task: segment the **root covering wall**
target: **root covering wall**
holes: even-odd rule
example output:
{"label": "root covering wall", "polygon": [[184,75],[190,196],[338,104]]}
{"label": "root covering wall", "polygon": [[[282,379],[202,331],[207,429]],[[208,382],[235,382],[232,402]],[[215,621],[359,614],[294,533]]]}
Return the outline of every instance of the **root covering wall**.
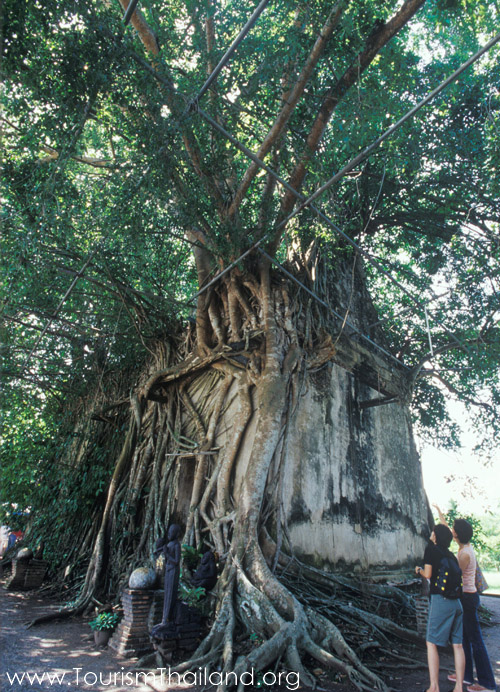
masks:
{"label": "root covering wall", "polygon": [[[408,409],[399,403],[363,408],[360,403],[379,398],[379,394],[336,365],[330,365],[315,375],[308,376],[303,385],[298,404],[285,441],[284,465],[278,490],[294,552],[299,557],[319,567],[332,567],[354,571],[397,569],[411,566],[423,553],[428,533],[428,505],[423,485],[420,461],[413,439]],[[240,485],[246,469],[245,447],[252,448],[244,443],[236,473],[236,488]],[[270,475],[269,483],[278,483],[279,472],[275,466]],[[251,422],[247,432],[247,443],[257,433]],[[231,409],[226,414],[226,420],[231,420]],[[222,435],[217,444],[225,444]]]}

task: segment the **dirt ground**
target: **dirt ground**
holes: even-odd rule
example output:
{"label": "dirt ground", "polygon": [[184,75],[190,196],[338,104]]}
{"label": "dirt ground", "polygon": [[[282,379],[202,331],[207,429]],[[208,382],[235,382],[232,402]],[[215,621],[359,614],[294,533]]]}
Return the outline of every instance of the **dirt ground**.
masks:
{"label": "dirt ground", "polygon": [[[193,692],[200,692],[204,689],[214,689],[192,684],[193,678],[188,678],[188,685],[168,685],[168,669],[160,676],[144,678],[144,674],[136,676],[133,659],[119,658],[111,649],[96,649],[87,618],[80,618],[62,622],[51,622],[27,630],[26,624],[38,615],[57,610],[58,606],[43,599],[33,592],[8,592],[3,587],[5,579],[0,581],[0,676],[2,692],[44,692],[48,690],[73,692],[94,690],[100,692],[131,689],[135,692],[158,692],[189,689]],[[396,692],[420,692],[427,687],[427,675],[424,650],[414,650],[413,657],[416,668],[410,668],[403,664],[399,667],[379,671]],[[494,614],[495,625],[484,629],[485,640],[500,684],[500,598],[483,597],[483,602]],[[334,674],[316,670],[318,692],[354,692],[354,687]],[[446,671],[452,669],[450,654],[444,652],[442,658],[441,690],[446,692],[452,688],[446,677]],[[291,676],[274,690],[298,689],[305,692],[310,688],[298,686],[296,678]],[[247,677],[245,689],[259,689],[263,692],[271,688],[257,684]]]}

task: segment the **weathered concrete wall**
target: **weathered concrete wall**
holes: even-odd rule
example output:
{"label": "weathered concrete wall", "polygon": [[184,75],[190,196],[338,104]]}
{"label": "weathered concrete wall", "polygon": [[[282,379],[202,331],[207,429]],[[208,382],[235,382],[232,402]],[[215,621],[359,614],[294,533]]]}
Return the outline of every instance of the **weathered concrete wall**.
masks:
{"label": "weathered concrete wall", "polygon": [[296,554],[321,566],[326,563],[348,569],[374,567],[402,567],[413,563],[423,553],[427,526],[427,501],[424,493],[420,462],[413,440],[408,410],[396,403],[359,410],[359,402],[378,397],[377,392],[356,382],[355,377],[334,365],[323,371],[321,379],[310,380],[300,402],[288,444],[282,499],[288,521],[289,532]]}
{"label": "weathered concrete wall", "polygon": [[[281,498],[295,555],[311,563],[343,569],[375,572],[410,567],[423,556],[428,530],[428,507],[423,485],[420,461],[414,444],[408,408],[398,403],[361,409],[360,402],[379,398],[380,394],[338,365],[331,364],[312,375],[307,375],[287,441]],[[340,314],[348,314],[350,323],[381,346],[387,347],[378,316],[366,287],[366,280],[361,259],[347,255],[345,262],[336,264],[331,273],[328,300]],[[242,443],[234,480],[236,492],[244,477],[257,431],[257,415],[250,420]],[[231,421],[236,419],[238,409],[237,382],[228,393],[230,404],[225,414],[225,423],[218,432],[216,445],[224,449],[231,433]],[[335,336],[341,325],[333,319],[330,332]],[[270,474],[274,483],[279,473],[274,467]],[[254,411],[259,406],[254,400]]]}
{"label": "weathered concrete wall", "polygon": [[[354,571],[398,569],[412,565],[423,555],[427,525],[427,501],[424,493],[420,462],[413,439],[408,409],[397,403],[360,409],[359,402],[380,397],[378,393],[338,366],[331,364],[315,375],[307,377],[300,398],[295,417],[291,422],[287,446],[281,498],[295,555],[318,566]],[[246,471],[256,431],[257,416],[253,415],[248,425],[236,469],[235,486],[240,487]],[[228,397],[233,402],[225,416],[226,422],[234,419],[237,407],[237,387],[234,383]],[[231,430],[230,424],[224,427],[217,439],[217,445],[224,448]],[[270,471],[270,477],[277,479],[277,468]]]}

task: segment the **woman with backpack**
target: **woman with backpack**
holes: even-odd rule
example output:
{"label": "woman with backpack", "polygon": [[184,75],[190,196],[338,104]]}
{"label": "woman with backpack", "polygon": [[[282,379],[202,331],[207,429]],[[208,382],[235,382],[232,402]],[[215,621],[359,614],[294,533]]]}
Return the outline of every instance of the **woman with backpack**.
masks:
{"label": "woman with backpack", "polygon": [[465,665],[465,659],[462,645],[463,627],[463,611],[460,599],[461,574],[456,558],[449,550],[453,535],[449,528],[442,524],[438,524],[432,533],[424,554],[424,568],[416,566],[415,573],[430,580],[430,602],[426,638],[428,664],[430,680],[430,685],[426,692],[439,692],[439,657],[438,646],[444,647],[451,641],[453,649],[456,675],[454,679],[455,685],[452,692],[462,692],[462,687]]}
{"label": "woman with backpack", "polygon": [[[465,658],[465,664],[464,683],[468,685],[467,692],[496,692],[496,684],[490,660],[483,640],[478,617],[479,597],[475,583],[477,563],[474,550],[470,543],[473,533],[473,526],[464,519],[455,519],[452,530],[453,537],[459,548],[457,557],[463,576],[463,592],[461,598],[464,613],[463,620],[463,643]],[[438,511],[441,524],[448,528],[445,517],[438,506],[434,505]],[[473,684],[474,663],[475,663],[478,683]],[[447,679],[455,682],[455,674],[450,674]]]}

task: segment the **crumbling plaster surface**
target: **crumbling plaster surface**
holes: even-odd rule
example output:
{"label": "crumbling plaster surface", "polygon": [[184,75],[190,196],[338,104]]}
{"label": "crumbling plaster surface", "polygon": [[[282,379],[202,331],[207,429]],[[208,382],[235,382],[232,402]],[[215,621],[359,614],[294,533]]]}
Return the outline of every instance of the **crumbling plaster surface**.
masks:
{"label": "crumbling plaster surface", "polygon": [[[397,403],[361,409],[358,403],[380,397],[376,391],[359,383],[355,377],[337,365],[330,364],[316,377],[308,376],[302,389],[295,415],[290,424],[285,453],[285,465],[281,495],[288,530],[295,555],[318,566],[363,571],[369,568],[398,569],[410,566],[423,555],[427,534],[428,505],[424,490],[420,462],[413,439],[407,406]],[[235,493],[241,487],[257,431],[257,417],[254,413],[247,427],[240,451],[235,480]],[[232,402],[224,417],[226,422],[236,419],[238,402],[236,382],[227,396]],[[223,449],[231,433],[231,425],[225,425],[217,437],[216,445]],[[277,468],[272,468],[269,476],[276,479]],[[254,400],[254,412],[259,405]]]}
{"label": "crumbling plaster surface", "polygon": [[363,570],[371,566],[398,568],[410,565],[423,554],[427,532],[427,501],[424,490],[420,462],[413,439],[408,409],[399,403],[361,409],[358,403],[379,397],[375,391],[356,382],[352,375],[334,365],[319,388],[311,380],[304,392],[291,430],[286,457],[286,471],[284,475],[283,502],[290,536],[296,553],[319,565],[327,563],[348,569],[357,568]]}

